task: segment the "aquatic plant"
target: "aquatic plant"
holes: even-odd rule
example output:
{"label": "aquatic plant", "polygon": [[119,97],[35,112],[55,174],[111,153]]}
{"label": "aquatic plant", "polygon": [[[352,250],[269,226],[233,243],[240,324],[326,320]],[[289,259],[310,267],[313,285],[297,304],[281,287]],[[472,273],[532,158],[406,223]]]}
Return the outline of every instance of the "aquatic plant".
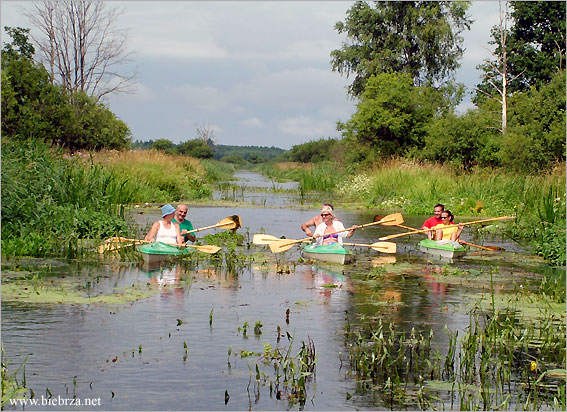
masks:
{"label": "aquatic plant", "polygon": [[[1,403],[2,409],[12,399],[19,399],[24,398],[27,391],[25,372],[25,365],[27,358],[22,363],[19,367],[12,371],[9,370],[9,361],[6,357],[3,346],[2,344],[1,353]],[[21,374],[21,379],[19,382],[17,377]]]}
{"label": "aquatic plant", "polygon": [[345,344],[349,351],[349,373],[355,380],[357,393],[373,392],[379,395],[380,404],[393,408],[405,408],[415,406],[425,409],[446,408],[449,401],[451,410],[456,407],[462,410],[483,410],[519,408],[534,410],[553,408],[565,409],[565,396],[566,328],[564,315],[558,315],[543,308],[537,319],[520,317],[514,306],[516,301],[509,298],[510,306],[502,307],[497,305],[491,276],[491,295],[489,307],[477,306],[470,312],[468,325],[460,337],[459,331],[454,332],[445,327],[448,340],[447,351],[444,356],[430,346],[433,336],[432,329],[419,331],[413,328],[409,334],[396,328],[393,324],[384,324],[381,319],[361,319],[354,327],[348,316],[345,323]]}

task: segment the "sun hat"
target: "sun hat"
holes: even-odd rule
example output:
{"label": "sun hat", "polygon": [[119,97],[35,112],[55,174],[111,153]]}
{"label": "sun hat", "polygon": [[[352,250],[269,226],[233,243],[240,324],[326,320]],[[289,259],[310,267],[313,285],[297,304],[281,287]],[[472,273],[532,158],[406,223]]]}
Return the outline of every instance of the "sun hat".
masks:
{"label": "sun hat", "polygon": [[166,217],[165,216],[170,214],[175,213],[175,208],[170,204],[166,204],[161,208],[162,212],[162,217]]}
{"label": "sun hat", "polygon": [[332,216],[334,217],[334,212],[332,208],[326,205],[321,208],[321,213],[328,213]]}

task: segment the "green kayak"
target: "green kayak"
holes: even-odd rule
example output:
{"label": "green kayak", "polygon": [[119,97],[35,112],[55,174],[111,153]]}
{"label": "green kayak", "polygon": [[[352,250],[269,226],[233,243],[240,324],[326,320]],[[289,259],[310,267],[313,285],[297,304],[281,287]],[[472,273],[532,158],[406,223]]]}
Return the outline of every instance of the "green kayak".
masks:
{"label": "green kayak", "polygon": [[420,241],[418,245],[421,251],[433,255],[443,258],[450,259],[457,258],[462,256],[466,254],[466,249],[461,245],[454,243],[456,242],[441,243],[441,244],[436,241],[428,239],[423,239],[425,240]]}
{"label": "green kayak", "polygon": [[328,245],[320,245],[322,246],[310,245],[306,246],[302,251],[303,258],[317,260],[326,262],[342,264],[347,264],[352,263],[355,259],[355,255],[337,243],[335,243]]}
{"label": "green kayak", "polygon": [[160,242],[152,242],[154,243],[140,245],[137,249],[142,255],[146,263],[151,263],[160,262],[167,259],[171,256],[186,256],[190,255],[194,252],[194,248],[179,248],[176,246],[170,245]]}

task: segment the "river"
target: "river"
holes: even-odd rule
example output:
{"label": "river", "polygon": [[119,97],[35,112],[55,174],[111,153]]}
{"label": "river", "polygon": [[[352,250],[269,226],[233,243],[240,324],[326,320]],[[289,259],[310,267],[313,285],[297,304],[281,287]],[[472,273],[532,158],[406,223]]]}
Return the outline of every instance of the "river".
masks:
{"label": "river", "polygon": [[[348,349],[345,342],[345,320],[373,316],[408,333],[414,328],[434,331],[432,345],[442,354],[447,353],[448,341],[444,328],[463,331],[469,323],[469,315],[464,308],[469,302],[470,286],[440,281],[432,275],[448,268],[477,271],[498,266],[498,277],[503,281],[526,282],[549,271],[541,261],[517,259],[526,254],[522,247],[507,239],[489,237],[487,243],[504,247],[506,252],[499,255],[478,250],[454,264],[433,261],[417,249],[415,236],[397,239],[398,254],[387,255],[366,249],[359,249],[357,262],[347,268],[301,262],[298,246],[284,253],[275,264],[252,252],[268,253],[264,247],[251,246],[247,263],[232,272],[183,262],[153,270],[135,262],[113,259],[98,263],[17,261],[3,263],[3,269],[12,275],[25,270],[40,272],[53,284],[68,287],[67,281],[72,277],[74,286],[90,297],[134,285],[151,293],[124,303],[26,303],[2,300],[2,343],[12,368],[25,362],[26,385],[34,391],[37,405],[4,407],[19,410],[285,410],[291,409],[324,410],[390,409],[387,400],[372,392],[362,393],[348,366]],[[211,225],[227,216],[240,215],[243,227],[238,231],[250,241],[255,232],[298,239],[305,237],[299,226],[317,213],[318,209],[287,206],[299,202],[297,195],[280,191],[269,193],[275,184],[250,171],[239,174],[245,188],[241,190],[243,206],[227,207],[201,207],[190,205],[188,217],[196,228]],[[306,402],[298,402],[289,391],[270,390],[269,383],[275,381],[274,361],[260,354],[278,347],[294,356],[312,340],[317,356],[314,378],[308,380]],[[352,280],[351,273],[368,272],[394,262],[398,266],[417,265],[418,269],[383,277],[370,295]],[[346,226],[371,222],[376,210],[340,210],[336,212]],[[390,228],[380,226],[357,231],[352,240],[358,243],[373,243],[381,236],[395,232]],[[131,218],[140,228],[140,234],[160,216],[157,209],[133,209]],[[406,225],[418,228],[427,216],[404,216]],[[78,407],[76,402],[94,401],[94,406]],[[252,191],[255,186],[268,191]],[[292,184],[279,189],[294,189]]]}

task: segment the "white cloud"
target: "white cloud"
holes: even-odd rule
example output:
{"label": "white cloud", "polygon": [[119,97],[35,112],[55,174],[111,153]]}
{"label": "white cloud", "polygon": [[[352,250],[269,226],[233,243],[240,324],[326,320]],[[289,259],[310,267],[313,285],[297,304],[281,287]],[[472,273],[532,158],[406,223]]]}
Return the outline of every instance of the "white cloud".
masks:
{"label": "white cloud", "polygon": [[252,118],[247,119],[240,122],[242,125],[252,128],[261,128],[263,125],[261,121],[261,120],[256,117],[252,117]]}
{"label": "white cloud", "polygon": [[187,107],[196,110],[203,110],[211,112],[226,110],[229,104],[228,98],[225,92],[217,88],[209,86],[201,86],[190,84],[186,84],[178,87],[174,87],[163,92],[181,100]]}
{"label": "white cloud", "polygon": [[334,130],[334,124],[327,120],[321,120],[315,121],[309,116],[305,115],[301,115],[296,117],[287,118],[278,122],[277,128],[285,133],[290,135],[304,138],[307,140],[317,139],[321,137],[324,137]]}

